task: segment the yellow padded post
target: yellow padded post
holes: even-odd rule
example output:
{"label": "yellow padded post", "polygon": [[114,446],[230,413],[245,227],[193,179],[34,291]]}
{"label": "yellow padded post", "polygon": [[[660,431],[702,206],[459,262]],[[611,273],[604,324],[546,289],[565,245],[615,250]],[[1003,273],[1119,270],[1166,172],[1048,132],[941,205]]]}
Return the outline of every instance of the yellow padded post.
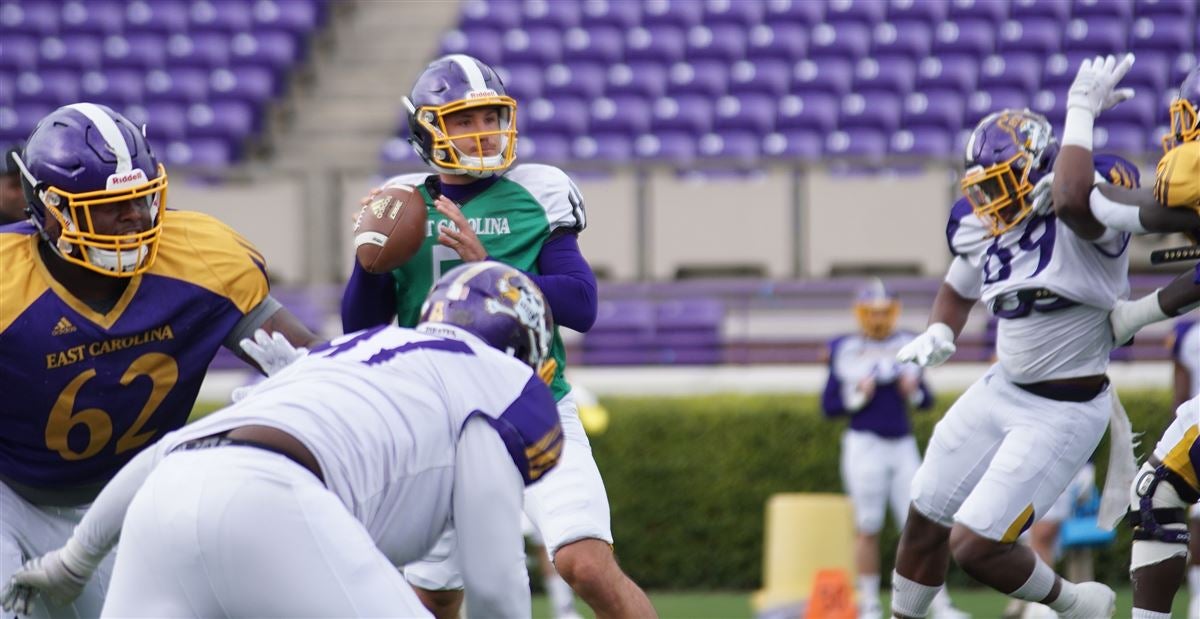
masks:
{"label": "yellow padded post", "polygon": [[766,503],[763,576],[764,587],[752,595],[752,605],[757,613],[780,607],[800,604],[810,597],[818,571],[828,569],[843,569],[849,582],[854,583],[855,573],[853,553],[855,536],[852,508],[847,496],[837,494],[783,493],[771,496]]}

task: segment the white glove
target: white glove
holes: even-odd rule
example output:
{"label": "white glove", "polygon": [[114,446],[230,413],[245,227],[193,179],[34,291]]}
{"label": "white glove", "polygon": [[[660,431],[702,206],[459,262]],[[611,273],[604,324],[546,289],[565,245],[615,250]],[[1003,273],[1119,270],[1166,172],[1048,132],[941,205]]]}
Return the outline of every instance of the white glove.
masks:
{"label": "white glove", "polygon": [[1134,96],[1134,90],[1130,88],[1115,89],[1117,85],[1134,63],[1134,54],[1127,54],[1119,61],[1112,55],[1083,60],[1068,92],[1067,109],[1078,108],[1089,111],[1094,119],[1102,112]]}
{"label": "white glove", "polygon": [[264,329],[257,329],[254,334],[254,339],[246,338],[242,339],[239,344],[248,356],[255,361],[267,376],[273,375],[299,358],[307,354],[309,349],[303,347],[295,348],[279,331],[269,335]]}
{"label": "white glove", "polygon": [[1157,298],[1158,290],[1151,294],[1134,301],[1118,300],[1109,315],[1109,321],[1113,334],[1114,343],[1118,346],[1128,343],[1137,331],[1147,325],[1171,318],[1162,311]]}
{"label": "white glove", "polygon": [[34,596],[40,593],[56,604],[65,605],[75,601],[87,584],[98,563],[85,560],[70,550],[73,540],[67,546],[27,561],[11,578],[0,592],[0,608],[7,612],[13,612],[19,615],[31,615],[34,607]]}
{"label": "white glove", "polygon": [[950,327],[943,323],[936,323],[929,326],[926,331],[901,348],[897,354],[896,359],[901,362],[914,362],[924,367],[935,367],[945,362],[956,350],[954,342],[955,336]]}
{"label": "white glove", "polygon": [[1051,191],[1054,175],[1052,171],[1040,179],[1031,192],[1029,196],[1029,202],[1032,206],[1032,213],[1035,215],[1040,215],[1052,212],[1053,206]]}

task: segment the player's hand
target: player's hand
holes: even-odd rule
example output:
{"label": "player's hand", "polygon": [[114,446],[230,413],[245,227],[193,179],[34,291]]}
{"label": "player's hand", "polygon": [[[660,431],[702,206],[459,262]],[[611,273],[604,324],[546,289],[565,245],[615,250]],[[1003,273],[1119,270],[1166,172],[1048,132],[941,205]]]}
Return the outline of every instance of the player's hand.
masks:
{"label": "player's hand", "polygon": [[65,605],[75,600],[81,593],[91,576],[91,572],[78,566],[73,569],[68,567],[63,557],[63,549],[59,549],[27,561],[11,578],[0,592],[0,607],[7,612],[13,612],[19,615],[32,615],[35,595],[40,593],[56,604]]}
{"label": "player's hand", "polygon": [[901,348],[896,357],[899,362],[914,362],[923,367],[935,367],[945,362],[956,350],[953,331],[946,325],[942,323],[936,323],[929,326],[926,331]]}
{"label": "player's hand", "polygon": [[1104,111],[1134,96],[1134,90],[1130,88],[1116,89],[1117,85],[1134,63],[1134,54],[1127,54],[1119,60],[1111,55],[1083,60],[1068,93],[1067,109],[1080,108],[1090,112],[1094,118]]}
{"label": "player's hand", "polygon": [[360,201],[360,209],[357,210],[354,216],[354,229],[358,230],[362,215],[367,206],[383,191],[383,186],[372,188]]}
{"label": "player's hand", "polygon": [[478,237],[469,224],[458,205],[443,195],[439,195],[435,203],[436,210],[452,222],[457,230],[446,227],[439,228],[438,243],[456,251],[462,260],[466,262],[480,261],[487,258],[487,253]]}
{"label": "player's hand", "polygon": [[269,334],[263,329],[256,329],[253,340],[245,338],[240,341],[239,345],[250,358],[255,361],[267,376],[273,375],[299,358],[307,354],[309,349],[303,347],[297,348],[290,343],[279,331]]}

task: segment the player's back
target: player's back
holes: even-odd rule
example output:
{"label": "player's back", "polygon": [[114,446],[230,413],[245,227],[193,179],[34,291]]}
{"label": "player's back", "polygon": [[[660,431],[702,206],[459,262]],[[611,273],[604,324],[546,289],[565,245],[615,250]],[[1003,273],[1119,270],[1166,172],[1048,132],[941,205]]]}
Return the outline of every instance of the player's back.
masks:
{"label": "player's back", "polygon": [[[544,436],[561,435],[550,393],[527,366],[473,338],[448,339],[390,326],[345,336],[301,359],[262,383],[239,403],[170,436],[165,442],[166,452],[179,443],[245,425],[264,425],[279,428],[297,438],[317,457],[328,487],[366,527],[384,554],[397,563],[418,559],[433,543],[448,521],[458,433],[472,415],[485,415],[513,451],[512,437],[505,434],[507,427]],[[536,457],[520,445],[521,456]],[[514,462],[497,462],[496,466],[516,466]]]}

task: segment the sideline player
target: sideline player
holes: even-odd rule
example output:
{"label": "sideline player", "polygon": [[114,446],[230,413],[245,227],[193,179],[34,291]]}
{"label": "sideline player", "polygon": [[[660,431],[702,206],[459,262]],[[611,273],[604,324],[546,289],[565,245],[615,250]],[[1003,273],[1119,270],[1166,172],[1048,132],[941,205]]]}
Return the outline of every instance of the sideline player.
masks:
{"label": "sideline player", "polygon": [[[854,312],[860,327],[860,333],[839,336],[830,342],[828,352],[829,372],[822,399],[823,412],[830,417],[850,416],[849,425],[842,438],[840,469],[843,485],[852,501],[857,532],[855,556],[860,619],[883,617],[879,597],[880,577],[879,538],[889,504],[895,521],[902,528],[906,514],[912,477],[920,463],[920,455],[908,419],[909,406],[924,410],[933,406],[933,395],[923,381],[921,367],[911,363],[896,363],[895,354],[914,337],[911,333],[894,330],[900,309],[900,301],[887,290],[881,280],[874,278],[855,295]],[[949,614],[946,596],[938,596],[945,606],[934,610],[940,616]]]}
{"label": "sideline player", "polygon": [[[429,207],[427,237],[423,246],[407,264],[387,275],[371,276],[357,265],[343,297],[342,316],[344,329],[353,330],[394,321],[403,326],[413,325],[424,293],[440,273],[460,263],[494,259],[526,272],[543,291],[559,325],[586,332],[595,320],[597,305],[595,277],[578,248],[577,237],[587,224],[581,195],[569,177],[556,167],[534,164],[514,165],[517,140],[517,103],[507,95],[499,76],[485,63],[465,55],[449,55],[433,61],[416,80],[410,97],[405,98],[414,150],[436,174],[401,175],[385,184],[417,187]],[[551,389],[559,405],[567,445],[559,468],[526,493],[526,512],[542,535],[558,572],[599,616],[651,617],[655,614],[647,596],[620,570],[613,552],[608,499],[568,384],[563,378],[566,354],[556,331],[552,351],[555,364]],[[462,598],[460,571],[453,555],[453,535],[441,541],[428,560],[406,567],[406,575],[438,617],[455,617]]]}
{"label": "sideline player", "polygon": [[[112,476],[141,450],[186,422],[210,361],[222,344],[242,354],[236,343],[259,328],[283,334],[296,345],[307,345],[316,338],[270,296],[262,254],[234,231],[205,213],[166,210],[167,175],[139,128],[106,106],[78,102],[55,110],[37,125],[20,154],[11,160],[21,174],[29,221],[0,227],[0,256],[4,256],[0,290],[0,371],[5,388],[0,417],[0,581],[7,580],[24,560],[62,545],[92,499]],[[47,605],[46,614],[54,618],[98,615],[112,563],[107,561],[73,606]]]}
{"label": "sideline player", "polygon": [[0,225],[5,225],[26,220],[25,203],[21,185],[20,174],[13,155],[20,153],[20,147],[18,146],[7,150],[3,150],[3,159],[0,163]]}
{"label": "sideline player", "polygon": [[564,442],[554,400],[537,371],[549,356],[552,323],[542,295],[525,275],[497,262],[482,262],[458,267],[443,276],[429,296],[416,329],[381,327],[340,337],[285,366],[234,405],[171,434],[137,457],[105,488],[65,547],[27,563],[4,595],[5,607],[23,609],[34,590],[69,598],[120,537],[120,548],[103,617],[319,616],[429,616],[411,588],[394,566],[422,557],[452,520],[458,534],[470,615],[481,617],[528,617],[531,611],[521,526],[523,490],[556,465]]}
{"label": "sideline player", "polygon": [[[1175,323],[1168,344],[1172,354],[1174,371],[1173,382],[1173,405],[1177,410],[1188,399],[1200,398],[1200,321],[1192,319],[1181,319]],[[1187,578],[1190,601],[1189,606],[1189,616],[1200,616],[1200,506],[1193,505],[1190,509],[1189,528],[1189,556],[1187,572]]]}
{"label": "sideline player", "polygon": [[[899,618],[925,617],[931,600],[943,584],[951,554],[970,576],[1016,599],[1044,603],[1067,619],[1095,619],[1114,615],[1115,593],[1102,583],[1072,583],[1061,578],[1017,538],[1057,500],[1098,444],[1117,405],[1105,374],[1112,343],[1106,316],[1117,299],[1128,295],[1126,235],[1115,232],[1097,236],[1079,232],[1076,213],[1034,210],[1029,196],[1038,180],[1050,172],[1059,150],[1048,120],[1027,110],[1002,110],[982,120],[968,141],[964,196],[952,210],[946,233],[954,259],[935,301],[928,329],[897,355],[930,368],[943,362],[955,351],[954,341],[975,302],[982,299],[999,319],[996,364],[963,394],[938,424],[912,486],[912,506],[899,544],[891,610]],[[1137,181],[1136,167],[1115,157],[1099,157],[1101,166],[1133,184]],[[1106,79],[1110,91],[1119,76]]]}

